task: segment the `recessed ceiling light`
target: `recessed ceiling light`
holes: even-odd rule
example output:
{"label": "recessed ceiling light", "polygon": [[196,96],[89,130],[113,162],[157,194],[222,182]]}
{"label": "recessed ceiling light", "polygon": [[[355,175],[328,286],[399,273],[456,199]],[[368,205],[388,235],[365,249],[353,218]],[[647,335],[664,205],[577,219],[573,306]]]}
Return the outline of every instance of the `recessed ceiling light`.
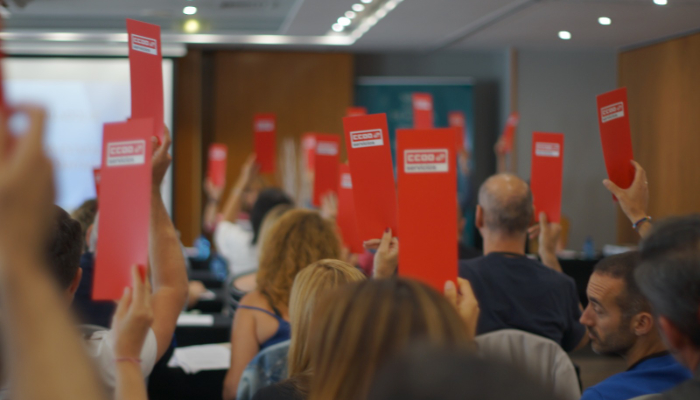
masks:
{"label": "recessed ceiling light", "polygon": [[571,38],[572,37],[570,32],[566,31],[560,31],[558,34],[559,38],[563,40],[570,40]]}
{"label": "recessed ceiling light", "polygon": [[183,30],[187,33],[195,33],[199,32],[200,28],[201,28],[200,23],[198,20],[194,19],[190,19],[185,22],[183,26]]}
{"label": "recessed ceiling light", "polygon": [[353,19],[358,15],[355,12],[351,11],[347,11],[345,14],[346,17],[352,19]]}
{"label": "recessed ceiling light", "polygon": [[375,16],[379,19],[380,19],[384,18],[387,14],[387,12],[383,9],[379,9],[375,14]]}
{"label": "recessed ceiling light", "polygon": [[336,23],[332,25],[332,30],[336,32],[342,32],[344,30],[344,26],[341,25]]}
{"label": "recessed ceiling light", "polygon": [[354,4],[352,7],[353,11],[357,12],[361,12],[365,10],[365,6],[364,5],[357,3],[359,4]]}
{"label": "recessed ceiling light", "polygon": [[368,4],[372,3],[372,1],[374,0],[360,0],[363,2],[361,3]]}
{"label": "recessed ceiling light", "polygon": [[608,17],[600,17],[598,20],[598,22],[602,25],[610,25],[611,23],[611,19]]}
{"label": "recessed ceiling light", "polygon": [[183,14],[188,15],[193,15],[197,13],[197,7],[191,6],[187,6],[183,8]]}
{"label": "recessed ceiling light", "polygon": [[386,3],[384,7],[387,11],[390,11],[397,7],[397,3],[393,1],[390,1]]}
{"label": "recessed ceiling light", "polygon": [[658,5],[665,5],[669,2],[666,0],[654,0],[654,3]]}
{"label": "recessed ceiling light", "polygon": [[339,19],[338,17],[337,23],[342,26],[348,26],[352,23],[350,19],[346,17],[340,17]]}

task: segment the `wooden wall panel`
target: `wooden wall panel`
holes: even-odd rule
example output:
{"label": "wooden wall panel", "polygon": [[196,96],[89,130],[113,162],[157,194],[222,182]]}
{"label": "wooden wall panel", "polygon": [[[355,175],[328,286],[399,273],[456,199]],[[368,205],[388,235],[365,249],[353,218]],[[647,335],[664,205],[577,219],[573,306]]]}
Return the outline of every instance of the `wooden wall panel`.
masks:
{"label": "wooden wall panel", "polygon": [[[700,212],[700,157],[697,152],[700,147],[700,62],[700,33],[621,53],[619,59],[619,84],[628,89],[630,119],[635,157],[647,170],[650,189],[650,214],[656,218]],[[627,219],[620,215],[618,219],[618,240],[623,243],[636,242],[636,237]]]}

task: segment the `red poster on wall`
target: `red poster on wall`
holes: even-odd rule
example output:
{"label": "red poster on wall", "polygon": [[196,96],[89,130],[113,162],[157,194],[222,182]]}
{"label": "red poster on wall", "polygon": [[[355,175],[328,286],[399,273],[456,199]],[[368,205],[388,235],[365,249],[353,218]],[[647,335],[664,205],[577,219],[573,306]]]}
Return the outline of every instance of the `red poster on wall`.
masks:
{"label": "red poster on wall", "polygon": [[315,140],[314,167],[313,206],[320,207],[322,197],[330,192],[337,194],[339,175],[339,167],[340,163],[339,158],[340,136],[331,134],[315,134]]}
{"label": "red poster on wall", "polygon": [[514,113],[509,116],[500,140],[503,144],[503,148],[505,153],[511,153],[513,150],[516,130],[519,122],[519,113]]}
{"label": "red poster on wall", "polygon": [[264,174],[270,174],[275,172],[276,166],[276,114],[268,113],[254,115],[254,137],[256,161],[260,168],[260,172]]}
{"label": "red poster on wall", "polygon": [[93,300],[115,300],[121,298],[124,288],[131,285],[131,267],[137,265],[145,268],[148,262],[148,253],[151,189],[151,138],[153,134],[153,119],[145,118],[104,125],[100,194],[100,210],[93,290]]}
{"label": "red poster on wall", "polygon": [[368,110],[364,107],[354,106],[356,107],[348,107],[347,109],[346,116],[349,117],[359,116],[366,115]]}
{"label": "red poster on wall", "polygon": [[345,141],[348,152],[348,158],[353,178],[355,204],[360,237],[364,241],[381,237],[386,228],[391,228],[396,236],[398,229],[396,189],[387,120],[385,114],[374,114],[358,117],[348,117],[344,118]]}
{"label": "red poster on wall", "polygon": [[534,132],[532,142],[531,189],[534,198],[535,216],[538,221],[540,212],[546,212],[548,222],[560,223],[562,190],[564,143],[564,135],[559,133],[550,133]]}
{"label": "red poster on wall", "polygon": [[466,118],[463,112],[459,111],[453,111],[448,114],[448,120],[449,126],[455,128],[459,128],[457,139],[457,150],[460,151],[465,150],[465,141],[469,144],[468,138],[468,134],[466,122]]}
{"label": "red poster on wall", "polygon": [[161,34],[159,26],[130,19],[126,19],[127,27],[129,51],[131,89],[131,118],[152,118],[154,122],[154,135],[162,141],[164,137],[163,129],[164,119],[164,106],[161,41]]}
{"label": "red poster on wall", "polygon": [[353,196],[353,182],[349,165],[345,164],[340,164],[340,173],[338,193],[338,208],[337,221],[343,240],[345,246],[354,254],[359,254],[364,253],[363,242],[360,238],[356,217],[356,213],[355,204]]}
{"label": "red poster on wall", "polygon": [[456,282],[458,270],[457,203],[457,180],[455,168],[454,139],[457,133],[455,128],[422,130],[397,130],[398,209],[400,236],[399,275],[420,280],[430,285],[441,292],[447,279]]}
{"label": "red poster on wall", "polygon": [[414,125],[414,129],[428,129],[433,128],[434,124],[433,107],[433,96],[429,93],[413,93],[412,100],[413,105]]}
{"label": "red poster on wall", "polygon": [[210,145],[208,153],[208,167],[207,171],[209,179],[215,187],[220,188],[224,187],[226,182],[227,158],[227,147],[225,144],[215,143]]}
{"label": "red poster on wall", "polygon": [[631,162],[634,158],[631,137],[627,99],[627,91],[625,87],[597,96],[597,104],[599,120],[600,133],[604,156],[609,179],[621,188],[625,189],[630,187],[634,179],[635,169]]}

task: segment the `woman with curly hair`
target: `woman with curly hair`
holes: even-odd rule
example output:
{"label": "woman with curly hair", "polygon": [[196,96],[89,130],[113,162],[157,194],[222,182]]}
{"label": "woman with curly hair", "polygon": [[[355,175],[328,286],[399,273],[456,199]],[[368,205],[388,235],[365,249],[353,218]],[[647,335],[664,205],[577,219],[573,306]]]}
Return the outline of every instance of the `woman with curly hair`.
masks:
{"label": "woman with curly hair", "polygon": [[341,254],[341,244],[332,222],[322,218],[318,212],[299,209],[287,212],[271,227],[262,244],[257,275],[257,289],[243,297],[234,318],[231,337],[231,366],[225,378],[223,396],[225,400],[235,399],[240,378],[244,369],[260,350],[286,340],[290,339],[289,306],[291,287],[298,272],[310,264],[323,259],[338,259]]}

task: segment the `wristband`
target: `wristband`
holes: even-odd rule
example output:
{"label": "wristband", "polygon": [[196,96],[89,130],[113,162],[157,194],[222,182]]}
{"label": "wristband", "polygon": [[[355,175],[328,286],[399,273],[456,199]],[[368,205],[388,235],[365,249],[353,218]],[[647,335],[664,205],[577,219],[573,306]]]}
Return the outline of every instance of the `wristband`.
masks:
{"label": "wristband", "polygon": [[119,358],[115,358],[115,362],[117,363],[122,362],[130,362],[141,365],[142,360],[139,358],[133,358],[125,357],[121,357]]}
{"label": "wristband", "polygon": [[642,223],[647,222],[651,222],[652,220],[653,219],[649,216],[647,216],[643,218],[634,223],[632,226],[634,230],[637,230]]}

